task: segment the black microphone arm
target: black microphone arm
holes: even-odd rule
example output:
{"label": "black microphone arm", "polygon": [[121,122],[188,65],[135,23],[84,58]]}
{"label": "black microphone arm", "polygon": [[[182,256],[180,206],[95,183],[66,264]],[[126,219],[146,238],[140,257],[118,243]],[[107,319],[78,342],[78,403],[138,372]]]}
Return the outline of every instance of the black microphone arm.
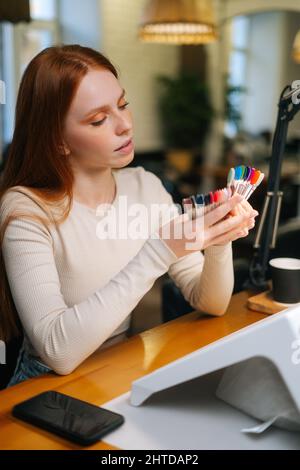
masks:
{"label": "black microphone arm", "polygon": [[269,287],[266,278],[267,274],[270,251],[275,248],[283,193],[279,188],[282,162],[286,143],[288,127],[289,123],[294,117],[300,109],[300,80],[296,80],[292,84],[285,87],[281,93],[278,105],[278,112],[276,126],[272,144],[272,152],[270,162],[267,186],[267,191],[253,247],[254,251],[249,270],[249,278],[246,282],[244,287],[253,289],[259,291],[265,290]]}

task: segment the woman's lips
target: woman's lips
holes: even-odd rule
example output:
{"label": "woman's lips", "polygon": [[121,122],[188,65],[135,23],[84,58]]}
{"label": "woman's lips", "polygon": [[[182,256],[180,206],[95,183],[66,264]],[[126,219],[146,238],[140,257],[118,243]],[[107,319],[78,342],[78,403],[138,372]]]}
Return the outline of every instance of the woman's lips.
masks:
{"label": "woman's lips", "polygon": [[130,139],[127,144],[126,144],[122,147],[114,151],[119,152],[123,154],[127,154],[130,153],[133,149],[133,144],[132,139]]}

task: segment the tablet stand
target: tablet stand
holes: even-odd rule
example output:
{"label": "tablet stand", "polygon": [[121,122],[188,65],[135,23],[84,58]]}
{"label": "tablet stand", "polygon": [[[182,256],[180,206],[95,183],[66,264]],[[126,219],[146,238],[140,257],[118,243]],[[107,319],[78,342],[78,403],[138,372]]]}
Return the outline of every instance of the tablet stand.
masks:
{"label": "tablet stand", "polygon": [[264,357],[270,360],[277,368],[299,411],[300,409],[300,304],[289,308],[246,327],[195,351],[133,382],[130,401],[132,406],[139,406],[148,398],[155,393],[232,365],[253,357]]}

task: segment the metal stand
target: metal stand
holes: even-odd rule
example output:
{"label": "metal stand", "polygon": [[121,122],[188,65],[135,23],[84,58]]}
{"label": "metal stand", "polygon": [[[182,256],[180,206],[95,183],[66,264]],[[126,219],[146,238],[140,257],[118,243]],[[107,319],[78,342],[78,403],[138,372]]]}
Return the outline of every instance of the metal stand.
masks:
{"label": "metal stand", "polygon": [[250,264],[249,274],[249,278],[245,285],[245,288],[251,288],[258,291],[266,290],[268,288],[267,279],[267,273],[270,249],[274,249],[275,247],[283,193],[279,189],[281,170],[289,123],[300,109],[300,81],[296,81],[286,87],[282,91],[278,105],[278,113],[276,127],[273,141],[267,188],[267,192],[254,244],[254,254]]}

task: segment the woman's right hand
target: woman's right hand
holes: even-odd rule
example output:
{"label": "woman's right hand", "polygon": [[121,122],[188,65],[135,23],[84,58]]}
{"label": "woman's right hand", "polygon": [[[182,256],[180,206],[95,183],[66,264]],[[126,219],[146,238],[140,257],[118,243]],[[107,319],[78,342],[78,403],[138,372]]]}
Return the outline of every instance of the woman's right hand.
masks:
{"label": "woman's right hand", "polygon": [[159,236],[176,255],[179,258],[187,255],[193,252],[202,250],[213,245],[223,245],[235,240],[241,236],[241,226],[249,230],[254,227],[253,219],[258,215],[257,211],[241,213],[225,218],[244,198],[237,193],[226,202],[202,216],[199,216],[192,221],[186,213],[176,217],[166,224],[160,227],[159,232]]}

